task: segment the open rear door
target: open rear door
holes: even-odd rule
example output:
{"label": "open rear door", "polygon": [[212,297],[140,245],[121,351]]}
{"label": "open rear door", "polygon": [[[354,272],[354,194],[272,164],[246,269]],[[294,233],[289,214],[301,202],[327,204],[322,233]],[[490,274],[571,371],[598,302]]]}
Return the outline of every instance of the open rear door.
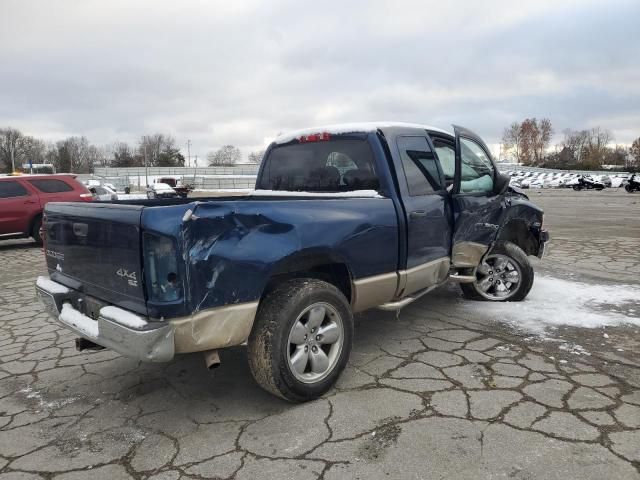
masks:
{"label": "open rear door", "polygon": [[475,268],[496,237],[503,208],[504,196],[504,178],[498,173],[488,148],[479,136],[467,129],[454,125],[455,141],[455,176],[452,192],[452,201],[454,216],[454,228],[452,246],[452,263],[454,268],[459,269]]}

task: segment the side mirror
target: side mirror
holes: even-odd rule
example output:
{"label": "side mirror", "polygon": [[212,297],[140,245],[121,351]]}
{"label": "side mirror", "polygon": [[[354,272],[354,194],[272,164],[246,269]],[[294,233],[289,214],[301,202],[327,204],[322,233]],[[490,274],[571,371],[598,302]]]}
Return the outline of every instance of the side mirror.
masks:
{"label": "side mirror", "polygon": [[494,189],[494,194],[499,195],[504,194],[508,189],[511,178],[510,176],[501,173],[497,173],[495,178]]}

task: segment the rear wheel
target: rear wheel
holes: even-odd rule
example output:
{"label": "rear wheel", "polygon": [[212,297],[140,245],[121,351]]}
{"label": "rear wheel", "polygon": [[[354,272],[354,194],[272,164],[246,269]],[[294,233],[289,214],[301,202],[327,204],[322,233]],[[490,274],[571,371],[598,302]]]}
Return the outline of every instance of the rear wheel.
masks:
{"label": "rear wheel", "polygon": [[42,225],[42,219],[43,218],[40,217],[36,218],[32,227],[31,233],[31,237],[35,240],[36,244],[41,245],[42,245],[41,229]]}
{"label": "rear wheel", "polygon": [[493,301],[520,301],[524,299],[532,288],[534,277],[534,271],[525,253],[516,245],[510,242],[500,242],[495,244],[490,253],[486,255],[476,270],[476,280],[472,283],[460,284],[461,288],[465,297],[476,300]]}
{"label": "rear wheel", "polygon": [[338,289],[329,283],[313,279],[294,279],[284,283],[267,295],[260,305],[254,327],[248,341],[248,358],[251,371],[258,384],[266,390],[287,400],[299,402],[315,399],[330,389],[346,365],[351,349],[353,333],[353,319],[348,301]]}
{"label": "rear wheel", "polygon": [[583,188],[582,187],[578,185],[575,185],[572,187],[574,191],[579,191]]}

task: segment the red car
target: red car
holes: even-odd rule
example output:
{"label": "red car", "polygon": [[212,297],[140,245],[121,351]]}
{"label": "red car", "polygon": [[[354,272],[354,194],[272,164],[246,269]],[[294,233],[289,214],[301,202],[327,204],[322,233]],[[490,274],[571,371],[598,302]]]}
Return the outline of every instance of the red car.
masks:
{"label": "red car", "polygon": [[31,237],[39,244],[41,244],[40,230],[43,210],[46,203],[57,201],[92,201],[92,195],[85,186],[75,180],[75,175],[56,174],[58,175],[25,175],[0,177],[0,239]]}

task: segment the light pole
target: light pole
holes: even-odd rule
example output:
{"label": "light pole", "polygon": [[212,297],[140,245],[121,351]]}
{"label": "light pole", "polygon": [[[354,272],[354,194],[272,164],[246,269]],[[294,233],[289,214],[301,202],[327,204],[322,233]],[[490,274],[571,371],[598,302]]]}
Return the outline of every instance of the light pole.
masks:
{"label": "light pole", "polygon": [[188,138],[187,142],[188,158],[188,166],[191,167],[190,154],[190,148],[191,142]]}
{"label": "light pole", "polygon": [[147,155],[147,147],[146,136],[144,139],[144,155],[145,175],[145,183],[147,190],[149,186],[148,179],[148,174]]}

